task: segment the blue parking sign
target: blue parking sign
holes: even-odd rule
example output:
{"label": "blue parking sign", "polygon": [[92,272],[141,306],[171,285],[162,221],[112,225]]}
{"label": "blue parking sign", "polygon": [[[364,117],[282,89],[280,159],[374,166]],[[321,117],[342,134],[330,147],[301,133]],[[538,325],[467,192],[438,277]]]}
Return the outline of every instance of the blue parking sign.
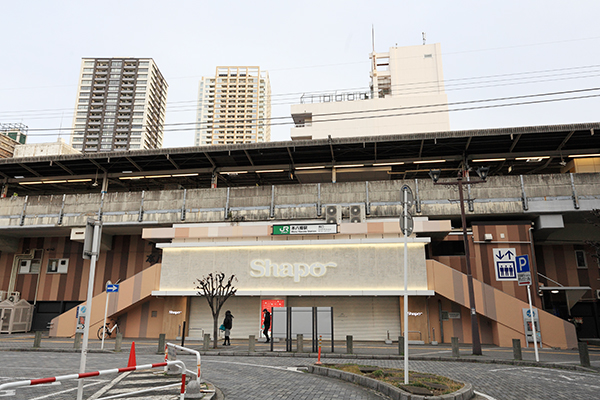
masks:
{"label": "blue parking sign", "polygon": [[516,257],[517,265],[517,273],[530,272],[530,268],[529,259],[528,255],[521,255],[523,256],[518,256]]}

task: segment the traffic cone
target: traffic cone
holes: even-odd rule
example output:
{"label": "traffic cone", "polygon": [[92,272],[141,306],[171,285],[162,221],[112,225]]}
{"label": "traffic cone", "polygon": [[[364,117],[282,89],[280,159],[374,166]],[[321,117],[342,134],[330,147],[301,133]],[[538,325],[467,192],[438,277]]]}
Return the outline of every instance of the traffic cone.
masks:
{"label": "traffic cone", "polygon": [[127,367],[132,367],[137,365],[136,359],[135,346],[135,342],[132,342],[131,348],[130,351],[128,363]]}

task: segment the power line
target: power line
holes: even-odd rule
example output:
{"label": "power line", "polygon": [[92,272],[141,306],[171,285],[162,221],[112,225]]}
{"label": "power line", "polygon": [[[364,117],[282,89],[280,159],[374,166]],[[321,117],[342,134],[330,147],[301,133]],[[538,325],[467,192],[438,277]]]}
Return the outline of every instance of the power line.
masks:
{"label": "power line", "polygon": [[[475,100],[447,103],[406,107],[397,107],[373,110],[366,110],[332,113],[314,114],[313,117],[330,117],[345,116],[344,118],[324,119],[313,120],[311,124],[317,124],[325,122],[394,117],[447,112],[452,112],[494,108],[535,104],[600,97],[600,94],[594,94],[548,99],[515,102],[504,104],[480,105],[469,107],[451,108],[473,104],[520,100],[530,98],[537,98],[550,96],[579,94],[581,93],[599,91],[600,87],[566,91],[542,93],[527,95]],[[193,131],[197,129],[201,122],[184,122],[180,123],[165,124],[164,132]],[[232,123],[242,123],[249,120],[258,125],[262,121],[271,121],[262,126],[280,126],[293,124],[293,121],[283,122],[272,122],[279,120],[290,120],[290,116],[283,117],[273,117],[269,119],[251,119],[245,118],[233,121]],[[57,128],[39,128],[28,130],[34,132],[57,131]],[[56,134],[29,133],[28,136],[49,136]],[[384,115],[364,115],[368,114],[395,111],[396,113]],[[448,106],[448,109],[426,110],[428,108],[436,108]],[[219,120],[211,122],[209,124],[220,124]],[[61,130],[73,131],[73,128],[66,128]],[[411,112],[405,112],[411,110],[419,110]],[[175,128],[188,126],[184,128]]]}

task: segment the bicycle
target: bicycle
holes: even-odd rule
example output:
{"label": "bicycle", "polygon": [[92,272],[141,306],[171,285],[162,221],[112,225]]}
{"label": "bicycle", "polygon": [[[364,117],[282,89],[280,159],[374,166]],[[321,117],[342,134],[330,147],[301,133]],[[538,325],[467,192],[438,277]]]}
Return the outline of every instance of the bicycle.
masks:
{"label": "bicycle", "polygon": [[106,339],[110,339],[113,332],[114,330],[115,332],[116,330],[115,335],[119,333],[120,332],[119,330],[117,321],[113,321],[114,323],[112,327],[113,328],[109,328],[110,323],[108,322],[103,326],[100,327],[97,332],[97,336],[99,340]]}

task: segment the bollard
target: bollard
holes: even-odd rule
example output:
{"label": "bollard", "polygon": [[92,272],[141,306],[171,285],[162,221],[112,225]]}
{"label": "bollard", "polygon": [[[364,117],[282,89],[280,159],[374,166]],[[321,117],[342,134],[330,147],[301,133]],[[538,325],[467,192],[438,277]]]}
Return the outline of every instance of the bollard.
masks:
{"label": "bollard", "polygon": [[210,346],[210,334],[205,333],[204,335],[203,346],[203,351],[208,351]]}
{"label": "bollard", "polygon": [[42,331],[36,331],[33,345],[33,348],[40,348],[41,344],[42,335]]}
{"label": "bollard", "polygon": [[121,352],[121,348],[123,336],[121,332],[117,333],[115,341],[115,352]]}
{"label": "bollard", "polygon": [[520,339],[512,339],[513,349],[513,354],[514,360],[522,360],[522,351],[521,346]]}
{"label": "bollard", "polygon": [[580,362],[581,366],[586,367],[591,367],[590,359],[588,349],[587,343],[585,342],[579,342],[578,345],[579,354]]}
{"label": "bollard", "polygon": [[346,338],[346,348],[347,346],[346,353],[349,354],[353,354],[353,336],[351,335],[347,335]]}
{"label": "bollard", "polygon": [[297,342],[296,344],[298,354],[303,352],[303,334],[297,334]]}
{"label": "bollard", "polygon": [[452,357],[457,357],[457,359],[460,355],[459,348],[459,341],[458,337],[453,337],[451,338],[452,350]]}
{"label": "bollard", "polygon": [[321,365],[322,364],[320,360],[321,360],[321,355],[322,339],[322,335],[319,335],[318,350],[318,359],[316,363],[314,364],[319,365]]}
{"label": "bollard", "polygon": [[255,335],[249,335],[249,342],[248,351],[251,352],[255,352]]}
{"label": "bollard", "polygon": [[83,333],[76,333],[74,339],[74,348],[77,349],[81,349],[82,339],[82,337]]}
{"label": "bollard", "polygon": [[404,356],[404,338],[403,336],[399,336],[398,339],[398,354],[402,356]]}
{"label": "bollard", "polygon": [[164,334],[159,334],[157,353],[158,354],[164,354],[165,350],[165,345],[166,335]]}

